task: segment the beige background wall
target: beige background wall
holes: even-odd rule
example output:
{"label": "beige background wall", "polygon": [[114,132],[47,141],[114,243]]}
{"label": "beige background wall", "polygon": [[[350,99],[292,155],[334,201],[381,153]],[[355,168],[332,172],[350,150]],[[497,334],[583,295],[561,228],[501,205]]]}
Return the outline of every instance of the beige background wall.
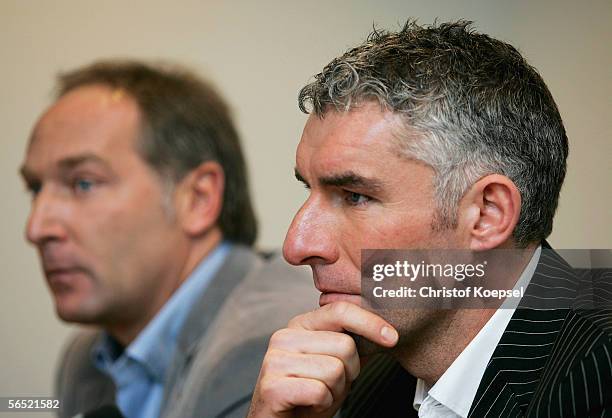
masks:
{"label": "beige background wall", "polygon": [[478,29],[515,44],[542,73],[558,103],[570,137],[571,149],[568,174],[551,243],[564,248],[612,247],[611,198],[610,84],[612,3],[606,0],[572,1],[437,1],[431,0],[375,1],[178,1],[173,3],[156,1],[22,0],[0,0],[0,184],[2,195],[0,202],[0,261],[3,273],[0,282],[0,396],[50,394],[52,370],[62,342],[71,329],[57,322],[33,251],[23,240],[22,227],[27,216],[29,201],[17,174],[30,128],[49,101],[55,74],[103,56],[174,59],[189,65],[216,83],[233,106],[249,162],[254,200],[262,226],[259,244],[265,247],[279,247],[292,215],[306,194],[292,177],[293,155],[305,118],[296,107],[296,91],[331,58],[364,38],[374,23],[395,29],[406,16],[417,16],[423,22],[463,17],[476,20]]}

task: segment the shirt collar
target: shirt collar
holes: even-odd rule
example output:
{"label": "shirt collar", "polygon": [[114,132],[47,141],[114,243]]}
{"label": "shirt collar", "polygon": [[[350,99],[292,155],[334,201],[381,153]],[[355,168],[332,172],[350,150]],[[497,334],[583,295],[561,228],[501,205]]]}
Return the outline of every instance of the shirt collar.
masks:
{"label": "shirt collar", "polygon": [[121,367],[129,360],[138,364],[145,369],[152,378],[160,382],[164,380],[165,373],[172,359],[176,347],[178,335],[186,318],[192,307],[202,295],[223,263],[232,246],[227,242],[222,242],[208,256],[203,259],[188,277],[173,294],[155,316],[125,350],[121,349],[111,336],[105,333],[98,343],[93,347],[92,354],[94,358],[94,364],[101,370],[113,374],[114,369]]}
{"label": "shirt collar", "polygon": [[[515,308],[505,308],[501,306],[493,315],[485,325],[460,354],[435,384],[430,389],[423,380],[418,378],[413,405],[417,411],[428,395],[460,417],[467,417],[488,363],[514,313]],[[541,253],[541,246],[538,246],[516,283],[514,289],[526,288],[535,272]]]}

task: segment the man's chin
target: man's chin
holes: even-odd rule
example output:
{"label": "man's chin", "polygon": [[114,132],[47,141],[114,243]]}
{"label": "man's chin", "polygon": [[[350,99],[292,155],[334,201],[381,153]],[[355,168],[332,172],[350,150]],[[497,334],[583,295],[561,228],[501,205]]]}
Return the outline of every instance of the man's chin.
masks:
{"label": "man's chin", "polygon": [[64,311],[56,310],[56,314],[61,321],[69,324],[92,325],[96,325],[97,323],[95,320],[88,316],[82,315],[78,313],[68,312]]}
{"label": "man's chin", "polygon": [[75,294],[55,294],[55,310],[57,315],[62,321],[71,323],[92,324],[97,324],[100,320],[100,316],[96,309],[90,306],[88,307],[84,301]]}
{"label": "man's chin", "polygon": [[70,309],[63,307],[56,306],[56,313],[59,318],[63,321],[68,323],[89,324],[94,324],[97,322],[94,316],[83,312],[79,310]]}

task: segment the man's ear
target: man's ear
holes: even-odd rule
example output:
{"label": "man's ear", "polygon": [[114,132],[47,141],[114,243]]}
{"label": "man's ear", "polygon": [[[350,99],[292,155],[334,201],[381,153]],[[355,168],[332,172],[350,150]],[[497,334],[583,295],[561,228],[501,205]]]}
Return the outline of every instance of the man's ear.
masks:
{"label": "man's ear", "polygon": [[518,188],[508,177],[497,174],[492,174],[482,178],[471,187],[461,200],[459,212],[459,227],[466,232],[466,236],[469,241],[469,248],[475,251],[481,251],[496,248],[512,239],[512,234],[518,222],[521,208],[521,197]]}
{"label": "man's ear", "polygon": [[225,180],[223,170],[219,163],[212,161],[202,162],[198,167],[189,172],[181,181],[177,189],[176,202],[178,219],[184,231],[189,235],[193,237],[204,234],[216,226],[222,209]]}

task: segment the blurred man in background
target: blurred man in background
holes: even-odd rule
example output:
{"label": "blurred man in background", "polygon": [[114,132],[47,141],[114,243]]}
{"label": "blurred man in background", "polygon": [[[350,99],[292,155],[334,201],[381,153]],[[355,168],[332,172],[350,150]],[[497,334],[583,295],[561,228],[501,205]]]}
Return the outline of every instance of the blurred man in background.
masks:
{"label": "blurred man in background", "polygon": [[251,249],[258,232],[248,190],[246,169],[237,133],[224,102],[211,86],[186,71],[168,67],[156,67],[137,62],[108,62],[95,63],[60,76],[57,101],[43,114],[33,130],[21,172],[32,195],[32,207],[26,230],[27,239],[38,249],[42,265],[60,319],[93,326],[93,330],[79,333],[68,345],[56,378],[62,418],[114,402],[128,418],[244,416],[269,335],[294,315],[314,305],[308,278],[279,259],[265,260]]}

